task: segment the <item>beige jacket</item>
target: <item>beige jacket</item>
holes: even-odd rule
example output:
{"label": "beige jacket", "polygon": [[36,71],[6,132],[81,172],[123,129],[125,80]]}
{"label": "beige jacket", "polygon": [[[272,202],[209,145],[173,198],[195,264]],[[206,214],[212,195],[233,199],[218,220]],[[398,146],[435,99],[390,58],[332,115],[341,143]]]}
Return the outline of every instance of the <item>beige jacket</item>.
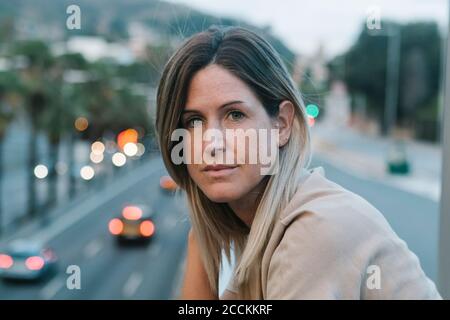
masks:
{"label": "beige jacket", "polygon": [[[441,299],[435,285],[424,273],[416,255],[409,250],[405,242],[398,237],[380,212],[364,199],[326,178],[322,166],[305,172],[298,190],[290,203],[282,212],[275,226],[262,260],[262,287],[264,299]],[[236,284],[233,278],[226,289],[236,293]]]}

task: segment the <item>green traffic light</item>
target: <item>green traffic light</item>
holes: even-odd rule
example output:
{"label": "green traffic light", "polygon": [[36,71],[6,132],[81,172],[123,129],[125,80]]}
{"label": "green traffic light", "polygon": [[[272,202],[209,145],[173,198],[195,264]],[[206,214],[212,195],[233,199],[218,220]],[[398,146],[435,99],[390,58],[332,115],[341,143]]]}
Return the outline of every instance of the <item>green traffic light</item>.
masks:
{"label": "green traffic light", "polygon": [[306,108],[306,113],[310,116],[314,118],[316,118],[318,116],[319,112],[319,108],[314,104],[308,104]]}

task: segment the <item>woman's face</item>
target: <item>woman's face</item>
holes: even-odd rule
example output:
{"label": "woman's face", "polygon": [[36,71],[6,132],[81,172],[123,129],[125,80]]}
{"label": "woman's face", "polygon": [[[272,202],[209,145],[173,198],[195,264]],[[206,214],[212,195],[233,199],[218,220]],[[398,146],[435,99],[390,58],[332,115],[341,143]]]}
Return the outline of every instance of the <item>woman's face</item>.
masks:
{"label": "woman's face", "polygon": [[[181,119],[182,126],[190,132],[191,141],[186,147],[191,153],[200,152],[202,156],[201,163],[187,163],[187,169],[192,179],[210,200],[216,202],[230,202],[241,199],[251,192],[259,185],[263,178],[260,161],[250,161],[250,155],[258,151],[258,144],[251,144],[249,138],[244,145],[246,150],[242,150],[242,137],[237,136],[232,139],[228,138],[226,131],[236,133],[235,129],[242,129],[241,133],[249,129],[254,132],[264,129],[270,134],[270,129],[274,129],[279,125],[277,119],[269,117],[261,103],[246,84],[241,80],[219,65],[210,65],[195,74],[188,89],[187,101]],[[216,130],[222,133],[222,137],[207,139],[194,135],[194,130],[200,130],[204,135],[206,131]],[[228,159],[233,159],[232,163]]]}

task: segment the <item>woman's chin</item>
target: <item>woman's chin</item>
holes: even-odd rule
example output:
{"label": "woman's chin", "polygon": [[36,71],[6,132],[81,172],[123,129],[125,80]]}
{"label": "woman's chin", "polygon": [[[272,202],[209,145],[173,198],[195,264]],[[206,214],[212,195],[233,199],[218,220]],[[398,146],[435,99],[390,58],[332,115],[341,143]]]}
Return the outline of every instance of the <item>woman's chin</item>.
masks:
{"label": "woman's chin", "polygon": [[240,192],[236,189],[236,186],[229,186],[225,184],[215,184],[217,185],[211,187],[207,187],[204,191],[205,195],[209,198],[208,199],[214,202],[221,203],[226,203],[237,200],[238,199],[242,196]]}

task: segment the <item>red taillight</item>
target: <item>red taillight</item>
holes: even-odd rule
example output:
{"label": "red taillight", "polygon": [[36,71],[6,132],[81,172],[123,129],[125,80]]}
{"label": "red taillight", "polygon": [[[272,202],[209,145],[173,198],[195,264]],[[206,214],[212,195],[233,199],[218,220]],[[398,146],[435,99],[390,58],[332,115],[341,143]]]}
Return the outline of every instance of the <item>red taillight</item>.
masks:
{"label": "red taillight", "polygon": [[0,269],[9,269],[13,264],[13,260],[11,256],[4,254],[0,254]]}
{"label": "red taillight", "polygon": [[116,219],[112,219],[109,223],[109,230],[111,234],[115,235],[119,235],[123,230],[123,223],[120,219],[114,218]]}
{"label": "red taillight", "polygon": [[137,220],[141,218],[143,213],[141,208],[134,206],[128,206],[123,209],[122,214],[125,219],[132,220]]}
{"label": "red taillight", "polygon": [[26,267],[30,270],[38,270],[42,269],[45,263],[43,258],[42,258],[38,256],[34,256],[26,259],[25,263]]}
{"label": "red taillight", "polygon": [[153,234],[155,229],[154,224],[150,221],[143,221],[140,225],[140,232],[142,236],[149,237]]}

